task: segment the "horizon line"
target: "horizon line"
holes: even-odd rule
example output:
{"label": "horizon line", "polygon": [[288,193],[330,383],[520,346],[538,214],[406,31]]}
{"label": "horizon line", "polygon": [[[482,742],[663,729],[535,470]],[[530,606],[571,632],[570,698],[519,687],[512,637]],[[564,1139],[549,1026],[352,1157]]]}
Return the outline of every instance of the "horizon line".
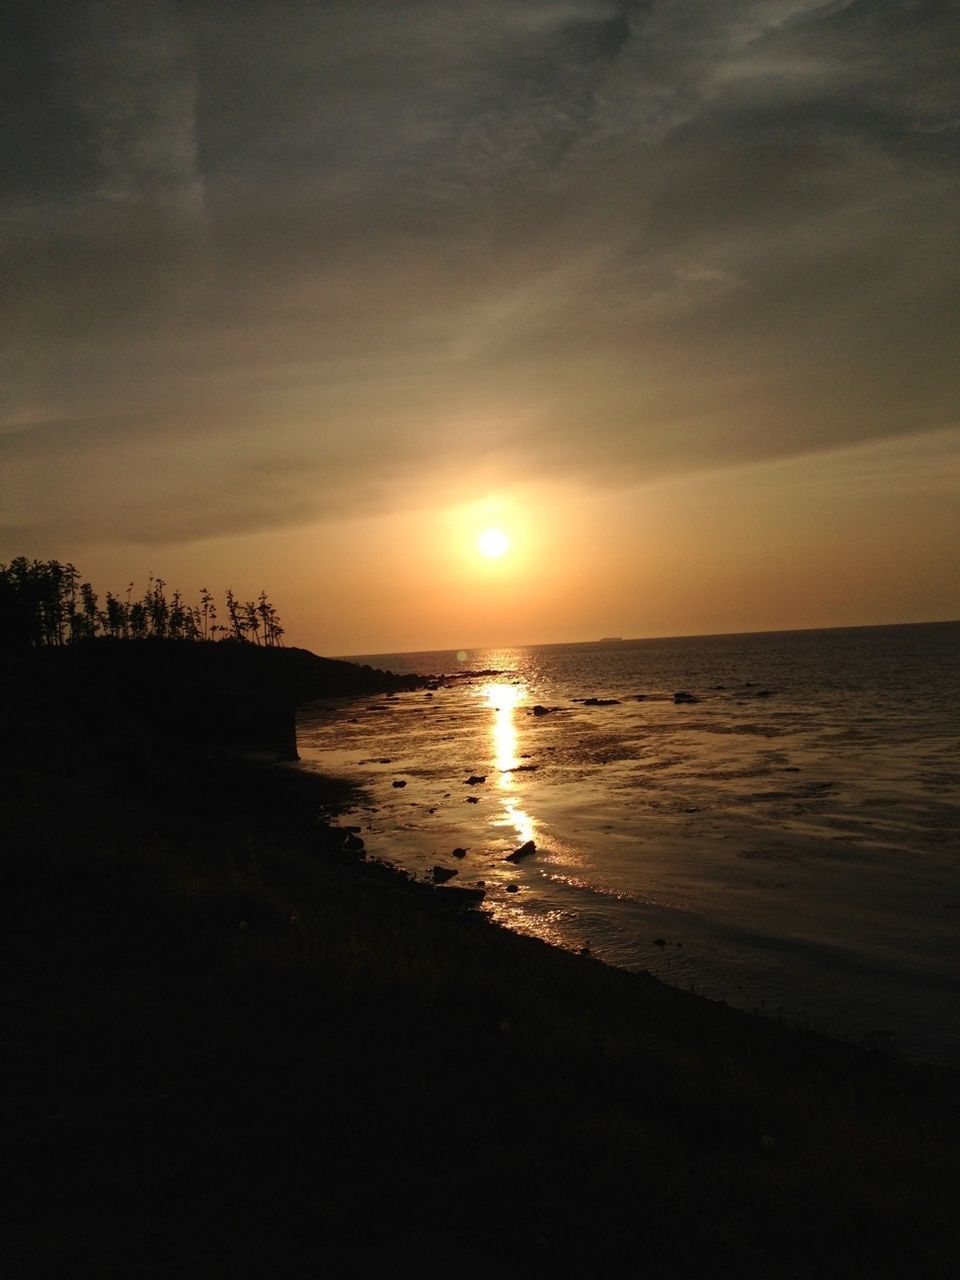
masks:
{"label": "horizon line", "polygon": [[699,640],[770,635],[783,635],[833,631],[872,630],[902,627],[955,625],[960,624],[960,617],[889,623],[862,623],[839,626],[822,626],[760,629],[756,630],[615,637],[596,637],[588,639],[527,643],[508,643],[492,645],[448,645],[424,649],[403,649],[361,652],[333,655],[336,659],[350,661],[359,658],[456,652],[480,652],[501,649],[541,648],[624,643],[639,643],[663,640]]}

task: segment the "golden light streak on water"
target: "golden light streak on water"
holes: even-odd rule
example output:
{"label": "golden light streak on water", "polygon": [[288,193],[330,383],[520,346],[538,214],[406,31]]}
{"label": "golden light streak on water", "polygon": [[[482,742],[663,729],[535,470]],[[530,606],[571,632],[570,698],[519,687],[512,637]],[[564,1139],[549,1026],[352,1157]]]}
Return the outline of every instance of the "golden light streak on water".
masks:
{"label": "golden light streak on water", "polygon": [[513,801],[507,801],[505,805],[504,816],[516,829],[519,844],[524,844],[531,840],[535,840],[537,828],[533,818]]}
{"label": "golden light streak on water", "polygon": [[518,752],[518,738],[514,717],[515,709],[521,698],[520,688],[514,685],[498,683],[484,685],[481,691],[493,713],[491,732],[493,748],[493,762],[500,772],[499,785],[502,790],[512,789],[515,784],[509,772],[520,764]]}
{"label": "golden light streak on water", "polygon": [[496,816],[496,825],[510,825],[516,830],[519,845],[536,838],[536,822],[522,807],[516,775],[512,771],[522,764],[518,749],[519,742],[515,719],[516,709],[523,697],[522,686],[502,683],[490,683],[482,687],[481,692],[492,712],[491,731],[493,762],[499,773],[497,784],[503,795],[503,811]]}

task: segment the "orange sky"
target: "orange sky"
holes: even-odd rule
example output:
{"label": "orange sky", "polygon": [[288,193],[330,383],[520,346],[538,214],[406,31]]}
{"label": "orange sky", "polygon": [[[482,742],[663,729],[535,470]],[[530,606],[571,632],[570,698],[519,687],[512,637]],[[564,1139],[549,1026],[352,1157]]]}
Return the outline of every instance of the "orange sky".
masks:
{"label": "orange sky", "polygon": [[[246,598],[266,586],[286,625],[288,641],[334,655],[584,640],[612,634],[633,637],[947,619],[958,614],[960,558],[955,555],[957,467],[950,462],[950,436],[931,435],[626,488],[522,483],[476,500],[407,506],[398,511],[183,545],[169,544],[137,549],[140,580],[152,569],[192,594],[202,585],[230,586]],[[103,587],[124,588],[131,558],[129,549],[89,546],[81,564]],[[512,546],[501,559],[489,560],[477,551],[476,537],[491,526],[506,531]]]}
{"label": "orange sky", "polygon": [[[11,17],[0,89],[14,145],[0,153],[2,369],[0,563],[18,555],[74,561],[102,592],[157,573],[192,596],[201,586],[272,595],[293,642],[337,653],[939,619],[960,616],[957,465],[960,437],[955,38],[947,6],[744,0],[743,4],[535,0],[245,6],[146,0],[131,9],[96,3],[70,10],[39,0]],[[511,535],[511,553],[493,564],[476,555],[476,535],[493,525]]]}

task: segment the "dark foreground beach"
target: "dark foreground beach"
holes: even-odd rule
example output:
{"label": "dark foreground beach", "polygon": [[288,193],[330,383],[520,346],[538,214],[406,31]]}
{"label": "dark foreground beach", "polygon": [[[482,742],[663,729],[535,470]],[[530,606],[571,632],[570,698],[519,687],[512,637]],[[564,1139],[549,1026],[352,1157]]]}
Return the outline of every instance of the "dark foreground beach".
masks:
{"label": "dark foreground beach", "polygon": [[238,746],[289,754],[293,704],[304,697],[391,689],[390,678],[282,651],[106,645],[5,659],[3,981],[9,1075],[4,1087],[7,1220],[16,1224],[3,1250],[4,1276],[263,1277],[406,1275],[624,1275],[784,1277],[954,1277],[960,1261],[955,1209],[960,1182],[957,1072],[900,1062],[741,1013],[496,928],[444,888],[431,889],[365,860],[336,815],[348,797],[344,784],[237,755]]}

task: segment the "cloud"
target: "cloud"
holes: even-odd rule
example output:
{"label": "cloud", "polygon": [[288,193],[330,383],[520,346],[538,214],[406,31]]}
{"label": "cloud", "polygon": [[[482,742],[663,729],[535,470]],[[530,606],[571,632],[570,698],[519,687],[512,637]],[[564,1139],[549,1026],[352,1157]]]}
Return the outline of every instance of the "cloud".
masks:
{"label": "cloud", "polygon": [[943,428],[957,421],[955,221],[960,90],[952,73],[949,5],[780,0],[630,4],[522,0],[259,6],[155,1],[137,10],[106,1],[74,8],[40,4],[12,33],[8,86],[28,143],[8,159],[0,238],[7,263],[0,301],[10,339],[2,356],[6,537],[193,538],[438,497],[436,477],[563,474],[617,484]]}
{"label": "cloud", "polygon": [[97,194],[108,201],[141,202],[171,206],[189,216],[202,210],[203,186],[196,168],[195,114],[197,83],[190,47],[173,7],[163,0],[141,0],[134,9],[120,0],[95,0],[79,7],[72,42],[65,51],[72,71],[78,113],[87,122],[100,175]]}

